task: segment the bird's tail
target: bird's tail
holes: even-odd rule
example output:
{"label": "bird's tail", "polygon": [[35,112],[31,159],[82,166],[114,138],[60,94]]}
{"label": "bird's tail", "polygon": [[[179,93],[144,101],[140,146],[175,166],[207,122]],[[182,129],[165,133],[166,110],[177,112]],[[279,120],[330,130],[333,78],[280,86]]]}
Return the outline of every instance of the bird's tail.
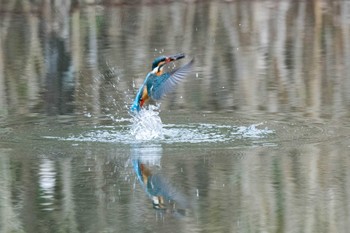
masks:
{"label": "bird's tail", "polygon": [[131,106],[130,108],[130,112],[132,113],[136,113],[140,111],[141,109],[141,108],[138,102],[137,101],[136,99]]}

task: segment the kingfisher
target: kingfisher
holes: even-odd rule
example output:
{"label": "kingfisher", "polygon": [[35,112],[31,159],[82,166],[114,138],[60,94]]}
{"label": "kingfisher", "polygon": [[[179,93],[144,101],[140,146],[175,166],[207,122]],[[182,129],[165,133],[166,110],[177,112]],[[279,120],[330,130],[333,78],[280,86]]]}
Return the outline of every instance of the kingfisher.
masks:
{"label": "kingfisher", "polygon": [[181,53],[169,56],[162,56],[158,57],[153,61],[152,66],[152,71],[148,73],[143,83],[139,89],[136,96],[134,101],[130,109],[132,113],[133,112],[139,112],[144,105],[149,102],[150,99],[157,101],[159,100],[167,94],[174,90],[174,87],[185,78],[187,74],[191,71],[194,62],[194,58],[190,62],[183,66],[170,72],[164,73],[163,72],[164,65],[177,60],[181,59],[185,57],[185,53]]}

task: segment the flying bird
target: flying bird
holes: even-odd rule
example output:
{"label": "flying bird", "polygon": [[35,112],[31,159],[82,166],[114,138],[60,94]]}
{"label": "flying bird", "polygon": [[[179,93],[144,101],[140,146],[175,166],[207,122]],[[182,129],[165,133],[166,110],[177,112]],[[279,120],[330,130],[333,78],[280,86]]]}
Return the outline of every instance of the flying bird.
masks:
{"label": "flying bird", "polygon": [[132,113],[133,112],[139,112],[144,105],[149,102],[150,99],[157,101],[159,100],[167,94],[173,91],[176,85],[182,81],[190,72],[194,62],[194,58],[188,63],[181,67],[170,72],[164,73],[163,72],[164,65],[177,60],[184,58],[185,56],[183,53],[179,54],[168,56],[162,56],[158,57],[153,61],[152,66],[152,71],[148,73],[143,83],[139,89],[136,96],[134,101],[130,109]]}

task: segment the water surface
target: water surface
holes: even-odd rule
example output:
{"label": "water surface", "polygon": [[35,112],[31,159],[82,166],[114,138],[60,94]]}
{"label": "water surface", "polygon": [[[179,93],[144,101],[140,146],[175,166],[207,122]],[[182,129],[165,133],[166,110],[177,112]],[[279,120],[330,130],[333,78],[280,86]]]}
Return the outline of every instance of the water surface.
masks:
{"label": "water surface", "polygon": [[[119,1],[101,1],[99,5],[65,1],[49,4],[44,1],[4,3],[0,7],[0,232],[326,232],[347,232],[350,227],[350,158],[350,123],[349,119],[350,87],[350,4],[345,1],[286,1],[216,1],[180,2],[123,4]],[[154,58],[164,54],[173,54],[185,51],[188,60],[195,58],[194,70],[187,80],[157,106],[143,111],[138,118],[128,114],[128,109]],[[174,66],[179,67],[187,61],[178,61]]]}

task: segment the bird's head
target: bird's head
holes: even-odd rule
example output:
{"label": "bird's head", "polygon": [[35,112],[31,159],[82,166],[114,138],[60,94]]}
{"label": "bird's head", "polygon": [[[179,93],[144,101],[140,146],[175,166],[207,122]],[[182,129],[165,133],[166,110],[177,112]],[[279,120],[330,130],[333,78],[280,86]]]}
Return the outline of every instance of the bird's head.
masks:
{"label": "bird's head", "polygon": [[168,63],[181,59],[185,57],[185,54],[183,53],[179,53],[181,54],[177,54],[169,56],[162,56],[158,57],[153,61],[152,66],[152,73],[156,74],[158,76],[162,74],[163,66]]}

